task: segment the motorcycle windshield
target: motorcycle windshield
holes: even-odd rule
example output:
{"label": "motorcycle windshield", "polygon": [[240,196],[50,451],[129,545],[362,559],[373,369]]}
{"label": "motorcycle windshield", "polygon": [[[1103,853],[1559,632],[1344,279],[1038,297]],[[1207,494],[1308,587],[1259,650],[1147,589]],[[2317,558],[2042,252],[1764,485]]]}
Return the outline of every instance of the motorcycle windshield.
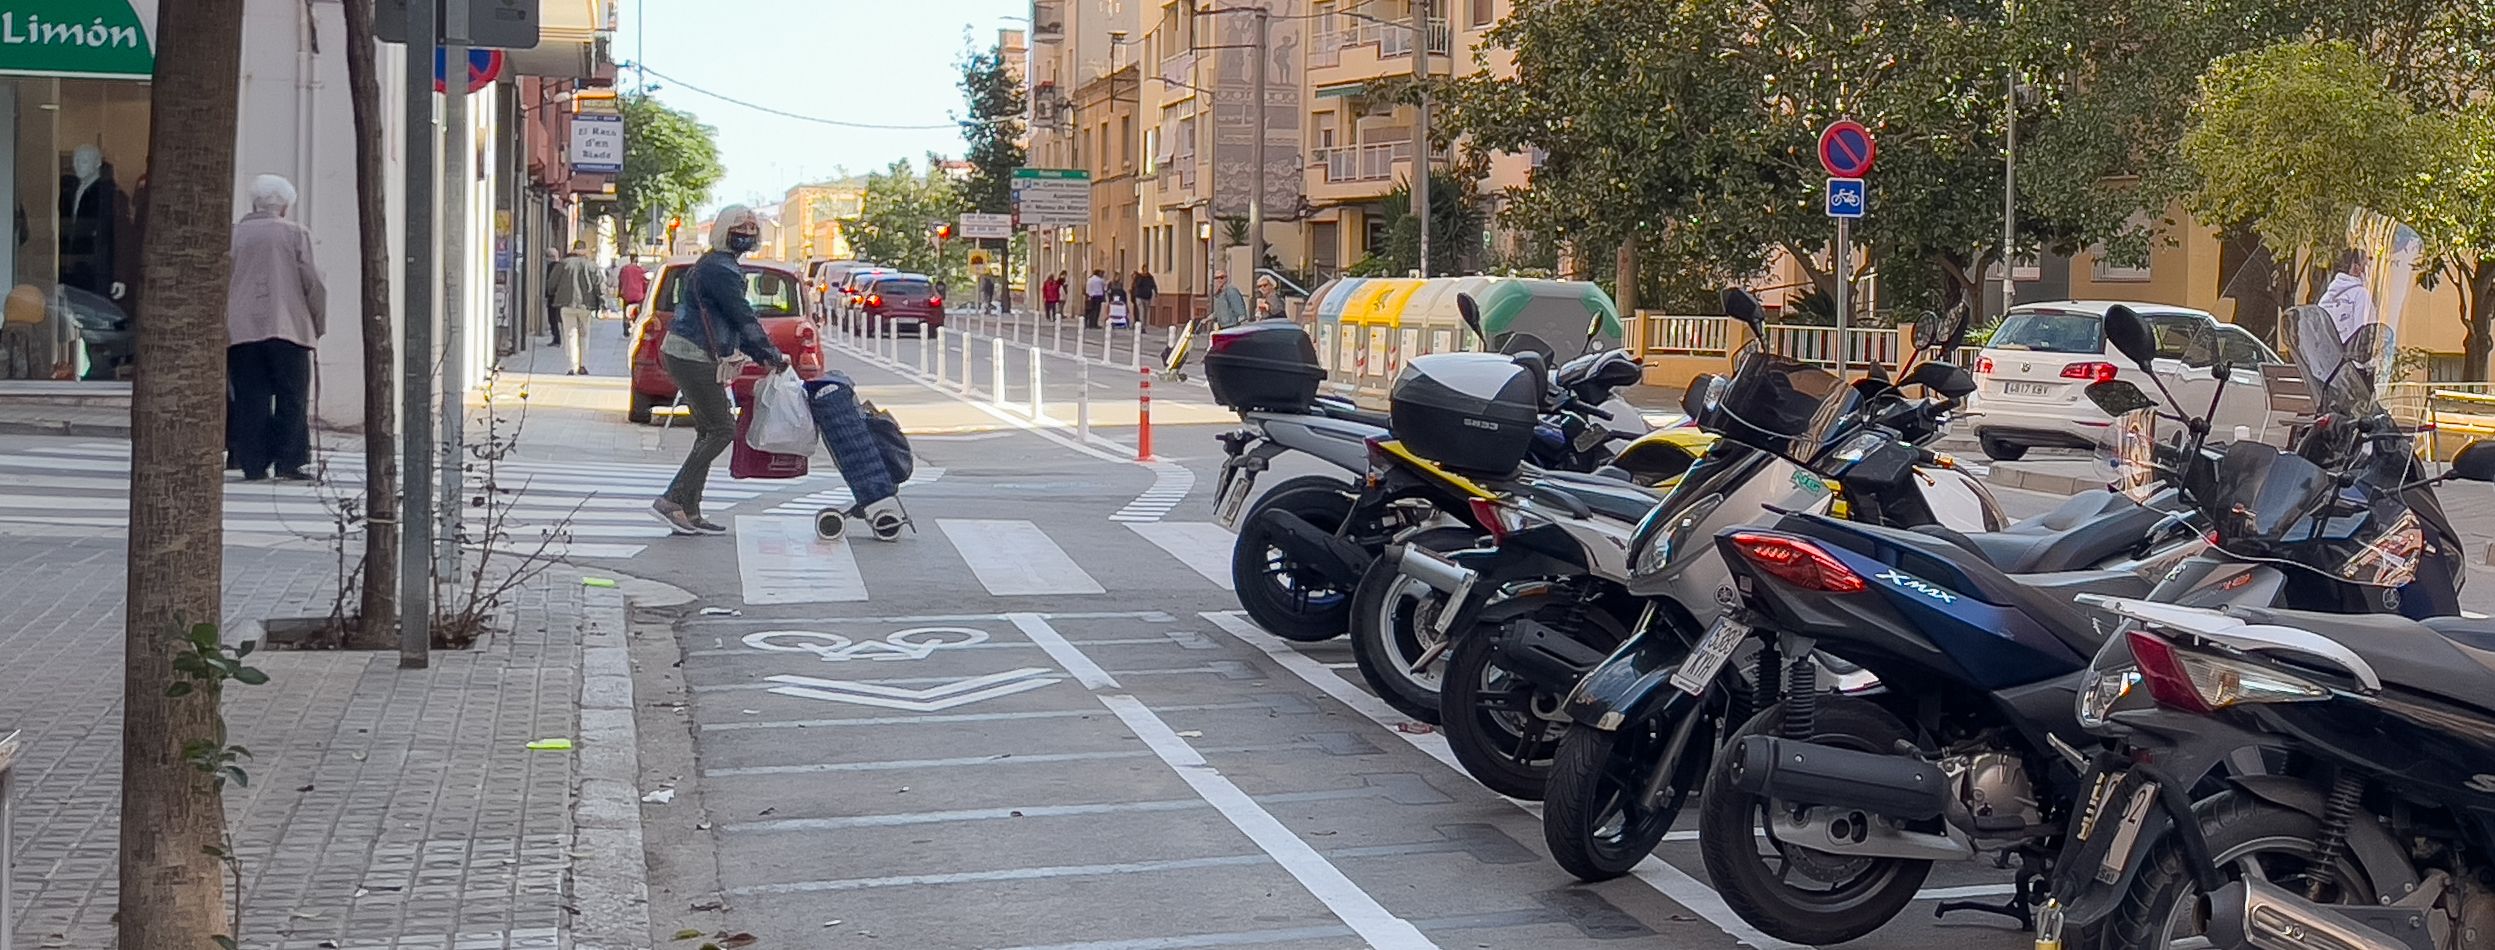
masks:
{"label": "motorcycle windshield", "polygon": [[1716,410],[1728,419],[1726,435],[1755,447],[1791,457],[1815,447],[1835,418],[1841,417],[1851,390],[1826,368],[1759,350],[1745,353],[1717,403]]}
{"label": "motorcycle windshield", "polygon": [[2310,461],[2267,444],[2247,441],[2229,444],[2219,462],[2207,506],[2221,545],[2246,556],[2267,557],[2271,546],[2303,538],[2294,534],[2307,529],[2299,527],[2327,501],[2337,482],[2332,475]]}
{"label": "motorcycle windshield", "polygon": [[2114,420],[2108,435],[2108,466],[2114,473],[2109,488],[2143,504],[2164,488],[2164,478],[2156,463],[2157,412],[2153,407],[2125,413]]}
{"label": "motorcycle windshield", "polygon": [[2303,457],[2262,443],[2242,442],[2229,445],[2217,466],[2206,507],[2219,547],[2238,557],[2295,564],[2354,584],[2399,587],[2414,579],[2425,544],[2424,522],[2397,496],[2398,483],[2364,478],[2343,487],[2335,475]]}

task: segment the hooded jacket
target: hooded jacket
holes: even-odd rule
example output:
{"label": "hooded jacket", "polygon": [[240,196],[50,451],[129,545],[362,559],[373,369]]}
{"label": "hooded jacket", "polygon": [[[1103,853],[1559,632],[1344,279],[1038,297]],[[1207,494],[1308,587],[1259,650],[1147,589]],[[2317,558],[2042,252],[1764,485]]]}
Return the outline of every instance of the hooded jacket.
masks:
{"label": "hooded jacket", "polygon": [[715,361],[739,350],[759,363],[769,364],[781,359],[781,353],[765,331],[746,296],[747,278],[736,253],[727,249],[729,234],[735,227],[758,220],[749,207],[734,204],[720,211],[710,233],[710,249],[688,270],[686,291],[668,327],[670,345],[681,339],[693,349],[677,346],[673,351],[684,358],[701,359],[693,350],[707,354],[708,360]]}
{"label": "hooded jacket", "polygon": [[2367,324],[2374,322],[2374,292],[2365,288],[2365,279],[2342,270],[2330,276],[2330,287],[2322,291],[2322,299],[2315,304],[2330,313],[2330,322],[2339,332],[2339,339],[2344,342]]}

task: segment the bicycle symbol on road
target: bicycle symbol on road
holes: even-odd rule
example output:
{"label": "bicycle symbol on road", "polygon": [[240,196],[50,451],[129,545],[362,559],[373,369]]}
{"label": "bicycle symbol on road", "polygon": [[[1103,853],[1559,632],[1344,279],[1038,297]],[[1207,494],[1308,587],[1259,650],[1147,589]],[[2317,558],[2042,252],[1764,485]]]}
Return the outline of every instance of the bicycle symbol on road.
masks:
{"label": "bicycle symbol on road", "polygon": [[800,630],[776,630],[757,632],[743,637],[746,647],[764,651],[813,653],[828,663],[858,660],[923,660],[939,649],[966,647],[987,641],[990,635],[978,629],[954,627],[924,627],[898,631],[879,640],[855,640],[839,634]]}

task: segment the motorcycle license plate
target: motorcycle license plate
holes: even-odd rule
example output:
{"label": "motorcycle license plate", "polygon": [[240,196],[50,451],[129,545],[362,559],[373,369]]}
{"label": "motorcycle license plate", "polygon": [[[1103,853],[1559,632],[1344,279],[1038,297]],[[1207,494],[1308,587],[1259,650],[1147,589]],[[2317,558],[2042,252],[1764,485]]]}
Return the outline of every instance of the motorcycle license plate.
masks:
{"label": "motorcycle license plate", "polygon": [[1671,685],[1693,696],[1700,695],[1731,657],[1736,648],[1750,633],[1750,629],[1727,618],[1719,619],[1670,679]]}
{"label": "motorcycle license plate", "polygon": [[1234,531],[1256,477],[1256,473],[1239,467],[1232,463],[1225,463],[1220,486],[1217,492],[1215,513],[1218,523],[1225,529]]}
{"label": "motorcycle license plate", "polygon": [[2096,875],[2098,882],[2109,884],[2119,881],[2129,861],[2148,814],[2157,802],[2158,783],[2142,780],[2123,804],[2118,823],[2114,828],[2114,835],[2100,862]]}

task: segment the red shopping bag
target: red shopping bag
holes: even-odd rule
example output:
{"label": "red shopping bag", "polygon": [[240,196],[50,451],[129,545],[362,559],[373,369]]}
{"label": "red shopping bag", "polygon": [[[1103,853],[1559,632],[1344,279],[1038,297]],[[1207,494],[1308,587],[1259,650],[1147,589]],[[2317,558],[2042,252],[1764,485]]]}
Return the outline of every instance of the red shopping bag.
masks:
{"label": "red shopping bag", "polygon": [[[808,455],[766,453],[750,448],[745,438],[751,416],[741,409],[738,413],[732,442],[730,474],[733,479],[791,479],[808,475]],[[738,406],[745,407],[751,404],[756,376],[740,376],[730,387]]]}

